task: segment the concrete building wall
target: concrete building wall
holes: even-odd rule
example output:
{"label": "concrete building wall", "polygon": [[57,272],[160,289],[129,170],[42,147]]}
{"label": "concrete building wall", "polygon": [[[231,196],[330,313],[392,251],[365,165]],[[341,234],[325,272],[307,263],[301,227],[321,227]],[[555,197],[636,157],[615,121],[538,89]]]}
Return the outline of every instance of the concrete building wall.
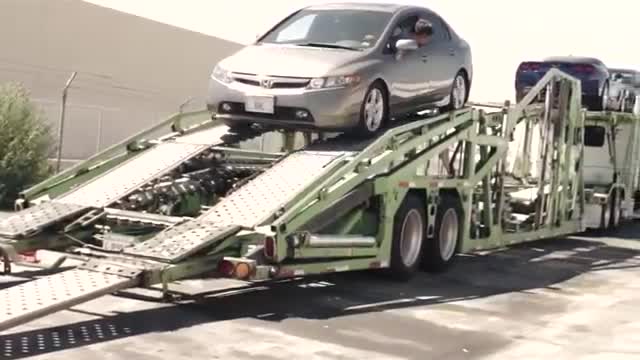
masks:
{"label": "concrete building wall", "polygon": [[209,75],[214,63],[238,49],[239,44],[159,23],[143,18],[90,4],[79,0],[1,0],[0,5],[0,82],[17,81],[24,84],[45,113],[55,133],[60,112],[61,90],[72,71],[79,72],[68,93],[63,154],[63,158],[72,160],[84,158],[177,111],[179,105],[190,96],[194,98],[188,109],[203,108]]}

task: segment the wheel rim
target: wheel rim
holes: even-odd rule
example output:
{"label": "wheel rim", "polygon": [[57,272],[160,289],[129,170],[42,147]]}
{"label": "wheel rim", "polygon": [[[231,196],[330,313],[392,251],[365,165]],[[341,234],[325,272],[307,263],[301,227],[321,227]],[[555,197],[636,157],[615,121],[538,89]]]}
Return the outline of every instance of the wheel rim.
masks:
{"label": "wheel rim", "polygon": [[455,80],[453,89],[452,94],[453,99],[452,100],[454,109],[459,109],[464,106],[464,102],[466,97],[466,84],[464,78],[460,75],[458,75]]}
{"label": "wheel rim", "polygon": [[458,235],[458,216],[454,209],[448,209],[443,216],[439,233],[439,246],[442,259],[448,261],[453,255],[455,251]]}
{"label": "wheel rim", "polygon": [[365,125],[369,131],[376,131],[381,125],[384,114],[384,100],[382,92],[378,88],[373,88],[368,94],[365,103],[364,113],[365,117]]}
{"label": "wheel rim", "polygon": [[414,266],[419,256],[423,238],[423,231],[424,227],[422,223],[422,219],[420,213],[416,210],[412,208],[405,217],[402,227],[400,249],[401,247],[401,255],[403,263],[408,267]]}

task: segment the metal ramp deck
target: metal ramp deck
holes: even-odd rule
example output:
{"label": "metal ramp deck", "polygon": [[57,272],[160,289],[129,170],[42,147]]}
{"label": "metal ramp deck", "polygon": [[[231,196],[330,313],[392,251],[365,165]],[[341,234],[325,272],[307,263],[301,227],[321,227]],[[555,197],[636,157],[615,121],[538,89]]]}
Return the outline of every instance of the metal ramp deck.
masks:
{"label": "metal ramp deck", "polygon": [[[324,173],[330,170],[332,162],[349,153],[343,152],[312,152],[300,151],[288,155],[268,170],[243,186],[198,218],[167,229],[149,240],[124,249],[123,255],[131,260],[143,258],[171,263],[179,262],[212,244],[234,234],[244,227],[253,227],[263,222],[307,188]],[[0,312],[0,331],[7,329],[116,291],[140,285],[145,269],[121,263],[115,258],[111,261],[107,259],[83,264],[78,268],[9,288],[0,293],[0,300],[3,306]]]}
{"label": "metal ramp deck", "polygon": [[23,210],[7,218],[0,221],[0,236],[15,238],[29,235],[37,232],[41,229],[52,224],[57,221],[66,219],[76,215],[89,208],[87,206],[70,203],[47,202]]}
{"label": "metal ramp deck", "polygon": [[78,268],[42,278],[16,286],[5,289],[0,292],[0,331],[10,328],[93,299],[124,289],[136,286],[139,281],[139,272],[123,270],[121,275],[82,268]]}
{"label": "metal ramp deck", "polygon": [[232,193],[201,216],[199,220],[206,221],[220,225],[235,225],[252,228],[266,220],[296,195],[305,189],[316,179],[329,170],[328,165],[347,153],[341,152],[316,152],[300,151],[287,156],[273,167]]}
{"label": "metal ramp deck", "polygon": [[327,165],[346,153],[334,152],[309,152],[301,151],[289,155],[265,172],[238,189],[195,220],[183,223],[169,229],[146,241],[124,250],[127,255],[148,257],[156,260],[173,263],[180,261],[214,242],[221,240],[243,228],[252,228],[260,224],[276,213],[283,206],[310,185],[316,179],[329,169]]}
{"label": "metal ramp deck", "polygon": [[227,127],[216,127],[193,134],[186,135],[173,142],[167,142],[161,143],[106,172],[85,184],[69,191],[58,198],[23,210],[0,222],[0,235],[13,238],[33,233],[53,223],[78,214],[83,211],[93,208],[104,207],[135,190],[147,182],[165,174],[178,166],[186,160],[204,151],[210,147],[223,143],[221,138],[227,132]]}

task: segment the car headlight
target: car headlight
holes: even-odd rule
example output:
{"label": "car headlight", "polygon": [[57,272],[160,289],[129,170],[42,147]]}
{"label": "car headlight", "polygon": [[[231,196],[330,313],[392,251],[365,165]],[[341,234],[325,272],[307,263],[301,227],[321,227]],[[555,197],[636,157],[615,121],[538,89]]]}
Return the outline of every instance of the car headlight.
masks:
{"label": "car headlight", "polygon": [[211,75],[212,78],[220,81],[226,83],[230,83],[234,80],[231,77],[230,72],[229,72],[218,65],[216,65]]}
{"label": "car headlight", "polygon": [[337,88],[351,86],[358,84],[360,81],[360,77],[357,75],[343,75],[341,76],[334,76],[317,78],[313,78],[309,83],[308,88],[310,89]]}

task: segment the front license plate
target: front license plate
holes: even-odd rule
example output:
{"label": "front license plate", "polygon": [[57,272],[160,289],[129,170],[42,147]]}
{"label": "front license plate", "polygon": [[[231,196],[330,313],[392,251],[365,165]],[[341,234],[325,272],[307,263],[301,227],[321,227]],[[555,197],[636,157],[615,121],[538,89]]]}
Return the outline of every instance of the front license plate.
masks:
{"label": "front license plate", "polygon": [[245,110],[248,112],[264,113],[273,114],[274,112],[274,105],[275,101],[273,96],[247,96],[245,100]]}

